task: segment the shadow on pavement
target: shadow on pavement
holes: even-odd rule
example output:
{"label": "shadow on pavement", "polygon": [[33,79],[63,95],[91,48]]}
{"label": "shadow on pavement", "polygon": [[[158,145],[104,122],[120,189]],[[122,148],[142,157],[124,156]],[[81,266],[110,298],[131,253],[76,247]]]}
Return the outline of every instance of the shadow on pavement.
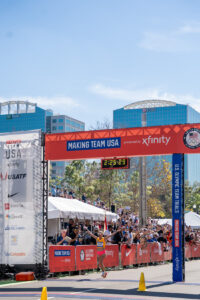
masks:
{"label": "shadow on pavement", "polygon": [[[116,289],[112,289],[104,288],[106,289],[98,288],[94,288],[94,290],[89,291],[88,288],[82,288],[84,287],[79,288],[71,287],[48,287],[48,292],[55,293],[63,292],[70,293],[78,293],[80,292],[82,294],[86,293],[91,296],[94,294],[100,294],[128,296],[149,296],[156,298],[163,298],[180,299],[178,298],[187,299],[200,299],[200,294],[195,294],[177,293],[150,291],[149,289],[157,288],[160,287],[165,286],[169,286],[175,284],[172,282],[166,282],[162,283],[154,284],[150,285],[146,285],[147,289],[145,292],[139,292],[136,288],[132,289],[122,290]],[[41,288],[0,288],[0,293],[3,292],[13,292],[11,293],[18,292],[41,292]],[[1,299],[1,294],[0,297]]]}

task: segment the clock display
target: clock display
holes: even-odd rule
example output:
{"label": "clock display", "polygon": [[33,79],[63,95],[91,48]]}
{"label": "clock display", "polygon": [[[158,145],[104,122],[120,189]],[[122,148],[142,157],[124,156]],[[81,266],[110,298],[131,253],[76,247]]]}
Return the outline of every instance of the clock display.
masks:
{"label": "clock display", "polygon": [[129,169],[130,167],[130,159],[128,158],[120,158],[118,159],[102,159],[101,162],[101,168],[104,169]]}

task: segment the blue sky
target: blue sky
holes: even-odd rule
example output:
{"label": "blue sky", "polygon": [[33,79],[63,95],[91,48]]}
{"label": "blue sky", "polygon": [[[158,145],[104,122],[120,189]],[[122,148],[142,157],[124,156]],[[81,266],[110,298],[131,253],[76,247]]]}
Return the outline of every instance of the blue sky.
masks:
{"label": "blue sky", "polygon": [[34,102],[44,108],[51,108],[55,113],[66,114],[84,121],[87,128],[106,119],[112,121],[112,111],[138,100],[153,99],[162,99],[175,101],[179,103],[189,104],[200,112],[200,0],[168,0],[164,1],[156,0],[33,0],[1,0],[0,5],[0,101],[25,99]]}

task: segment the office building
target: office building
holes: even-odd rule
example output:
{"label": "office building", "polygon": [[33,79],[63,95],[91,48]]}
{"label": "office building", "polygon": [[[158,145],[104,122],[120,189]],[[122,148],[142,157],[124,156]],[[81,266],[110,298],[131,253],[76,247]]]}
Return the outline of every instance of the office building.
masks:
{"label": "office building", "polygon": [[[64,115],[54,115],[56,116],[51,116],[47,117],[47,132],[56,133],[66,132],[83,131],[85,130],[85,124],[82,122],[68,116]],[[57,177],[63,177],[65,172],[66,164],[67,166],[68,162],[62,161],[53,161],[55,162],[51,162],[51,178],[55,179]]]}
{"label": "office building", "polygon": [[53,115],[53,112],[50,110],[45,110],[37,106],[37,104],[24,101],[10,101],[8,102],[0,103],[0,132],[2,133],[6,132],[23,131],[29,130],[40,129],[44,132],[46,132],[47,126],[47,117]]}
{"label": "office building", "polygon": [[[170,101],[160,100],[146,100],[144,101],[139,101],[131,104],[119,109],[114,110],[113,115],[113,128],[128,128],[132,127],[153,126],[170,125],[179,124],[196,123],[200,123],[200,113],[198,112],[188,105],[178,104],[174,102]],[[200,154],[192,154],[190,155],[185,155],[185,179],[189,181],[192,185],[195,181],[200,182]],[[171,156],[161,156],[166,159],[171,162]],[[147,162],[151,160],[151,157],[148,157]]]}
{"label": "office building", "polygon": [[[23,131],[29,130],[40,129],[46,133],[53,133],[75,131],[81,131],[85,130],[85,124],[82,122],[67,116],[63,115],[59,115],[53,116],[52,110],[46,110],[40,107],[38,107],[36,103],[31,103],[27,101],[7,101],[9,102],[0,103],[0,133],[8,132]],[[60,161],[58,162],[51,162],[51,172],[52,178],[56,178],[57,176],[62,177],[64,176],[66,162]]]}

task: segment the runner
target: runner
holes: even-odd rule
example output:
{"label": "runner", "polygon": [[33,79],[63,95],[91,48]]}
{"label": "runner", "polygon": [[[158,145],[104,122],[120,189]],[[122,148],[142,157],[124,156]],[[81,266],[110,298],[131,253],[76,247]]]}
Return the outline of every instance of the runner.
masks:
{"label": "runner", "polygon": [[99,236],[97,236],[93,234],[87,229],[88,234],[89,234],[96,240],[97,246],[97,256],[99,260],[99,265],[102,270],[102,277],[105,278],[106,278],[107,274],[107,272],[105,272],[105,268],[103,262],[104,258],[106,257],[105,250],[106,242],[108,239],[109,238],[113,236],[118,232],[122,230],[121,229],[105,237],[103,237],[103,232],[101,231],[99,231]]}

